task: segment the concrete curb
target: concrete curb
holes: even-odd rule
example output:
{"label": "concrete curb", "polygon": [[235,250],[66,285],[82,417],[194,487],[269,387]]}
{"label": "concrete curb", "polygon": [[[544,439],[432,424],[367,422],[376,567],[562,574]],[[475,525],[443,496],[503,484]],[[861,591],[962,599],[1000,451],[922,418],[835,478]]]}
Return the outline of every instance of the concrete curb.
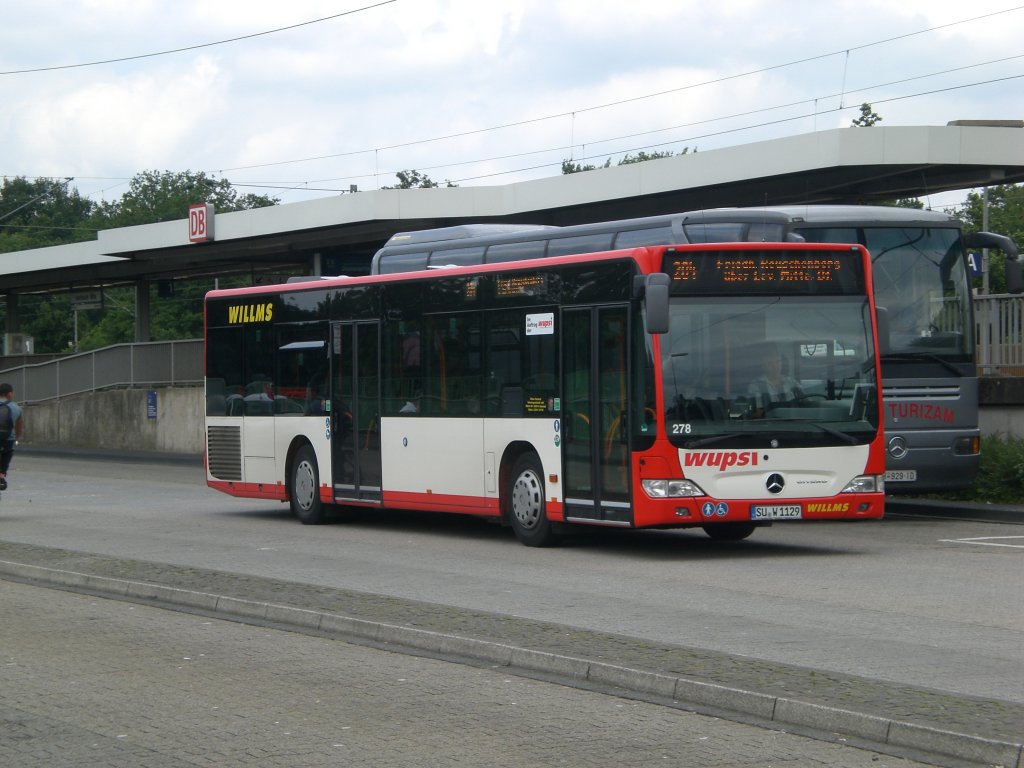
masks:
{"label": "concrete curb", "polygon": [[941,518],[959,520],[1013,524],[1024,524],[1024,505],[968,502],[958,502],[927,499],[919,499],[887,496],[885,501],[887,517],[917,517],[929,519]]}
{"label": "concrete curb", "polygon": [[781,726],[791,726],[855,737],[877,744],[1006,768],[1024,768],[1024,742],[1004,742],[751,691],[558,654],[537,651],[494,642],[402,626],[356,619],[334,614],[147,583],[98,576],[0,560],[0,576],[122,599],[201,611],[227,619],[267,623],[300,631],[310,631],[356,643],[371,643],[395,650],[407,650],[450,659],[490,664],[535,673],[564,684],[623,692],[644,700],[695,710],[710,709],[718,716],[738,715]]}

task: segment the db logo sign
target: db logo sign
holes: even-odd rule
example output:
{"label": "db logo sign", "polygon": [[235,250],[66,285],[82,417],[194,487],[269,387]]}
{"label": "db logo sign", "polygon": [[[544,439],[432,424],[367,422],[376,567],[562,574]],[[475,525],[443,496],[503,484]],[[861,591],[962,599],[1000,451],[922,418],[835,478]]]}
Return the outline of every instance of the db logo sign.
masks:
{"label": "db logo sign", "polygon": [[205,203],[189,206],[189,243],[211,241],[215,238],[213,232],[214,218],[214,208],[212,204]]}

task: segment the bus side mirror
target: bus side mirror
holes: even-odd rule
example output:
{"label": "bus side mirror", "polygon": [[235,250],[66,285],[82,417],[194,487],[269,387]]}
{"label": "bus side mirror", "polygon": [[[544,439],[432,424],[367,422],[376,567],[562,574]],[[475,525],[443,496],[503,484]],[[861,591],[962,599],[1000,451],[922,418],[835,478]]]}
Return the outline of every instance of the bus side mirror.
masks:
{"label": "bus side mirror", "polygon": [[1018,249],[1014,241],[1010,237],[987,232],[964,233],[963,240],[965,247],[972,248],[991,248],[1001,250],[1005,255],[1005,274],[1008,293],[1017,294],[1024,292],[1024,278],[1021,265],[1018,259]]}
{"label": "bus side mirror", "polygon": [[878,341],[878,356],[883,356],[889,353],[890,349],[890,328],[887,308],[875,306],[876,322],[876,326]]}
{"label": "bus side mirror", "polygon": [[1007,292],[1011,294],[1019,294],[1024,292],[1024,275],[1022,275],[1022,267],[1021,262],[1016,259],[1008,259],[1005,264],[1005,274],[1007,286]]}
{"label": "bus side mirror", "polygon": [[669,311],[670,279],[668,274],[658,272],[646,275],[644,281],[645,315],[646,329],[649,334],[663,334],[669,332]]}

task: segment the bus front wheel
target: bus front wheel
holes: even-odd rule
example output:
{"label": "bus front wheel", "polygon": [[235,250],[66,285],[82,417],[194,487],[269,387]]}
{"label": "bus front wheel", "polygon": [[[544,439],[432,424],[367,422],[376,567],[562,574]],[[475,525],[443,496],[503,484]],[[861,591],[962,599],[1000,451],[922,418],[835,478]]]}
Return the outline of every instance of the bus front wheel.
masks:
{"label": "bus front wheel", "polygon": [[320,524],[324,522],[326,513],[325,505],[321,501],[319,493],[319,474],[315,452],[311,446],[305,444],[297,453],[293,462],[289,492],[291,510],[302,523],[308,525]]}
{"label": "bus front wheel", "polygon": [[527,453],[517,459],[511,473],[507,499],[512,526],[516,536],[523,545],[537,547],[551,546],[558,539],[553,525],[546,515],[545,491],[543,477],[539,459],[534,453]]}

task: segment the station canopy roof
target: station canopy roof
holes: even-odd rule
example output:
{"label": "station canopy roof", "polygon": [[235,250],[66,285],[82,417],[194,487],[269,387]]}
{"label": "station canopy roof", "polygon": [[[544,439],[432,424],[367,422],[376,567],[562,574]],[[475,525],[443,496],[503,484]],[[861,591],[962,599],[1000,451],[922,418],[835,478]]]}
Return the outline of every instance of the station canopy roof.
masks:
{"label": "station canopy roof", "polygon": [[959,121],[946,126],[842,128],[505,185],[359,192],[215,216],[212,241],[190,243],[187,220],[100,231],[94,241],[0,255],[0,287],[19,292],[62,291],[148,280],[311,269],[316,253],[349,274],[366,273],[373,253],[395,232],[479,222],[566,225],[719,207],[826,203],[867,204],[1024,180],[1024,124],[1020,121]]}

